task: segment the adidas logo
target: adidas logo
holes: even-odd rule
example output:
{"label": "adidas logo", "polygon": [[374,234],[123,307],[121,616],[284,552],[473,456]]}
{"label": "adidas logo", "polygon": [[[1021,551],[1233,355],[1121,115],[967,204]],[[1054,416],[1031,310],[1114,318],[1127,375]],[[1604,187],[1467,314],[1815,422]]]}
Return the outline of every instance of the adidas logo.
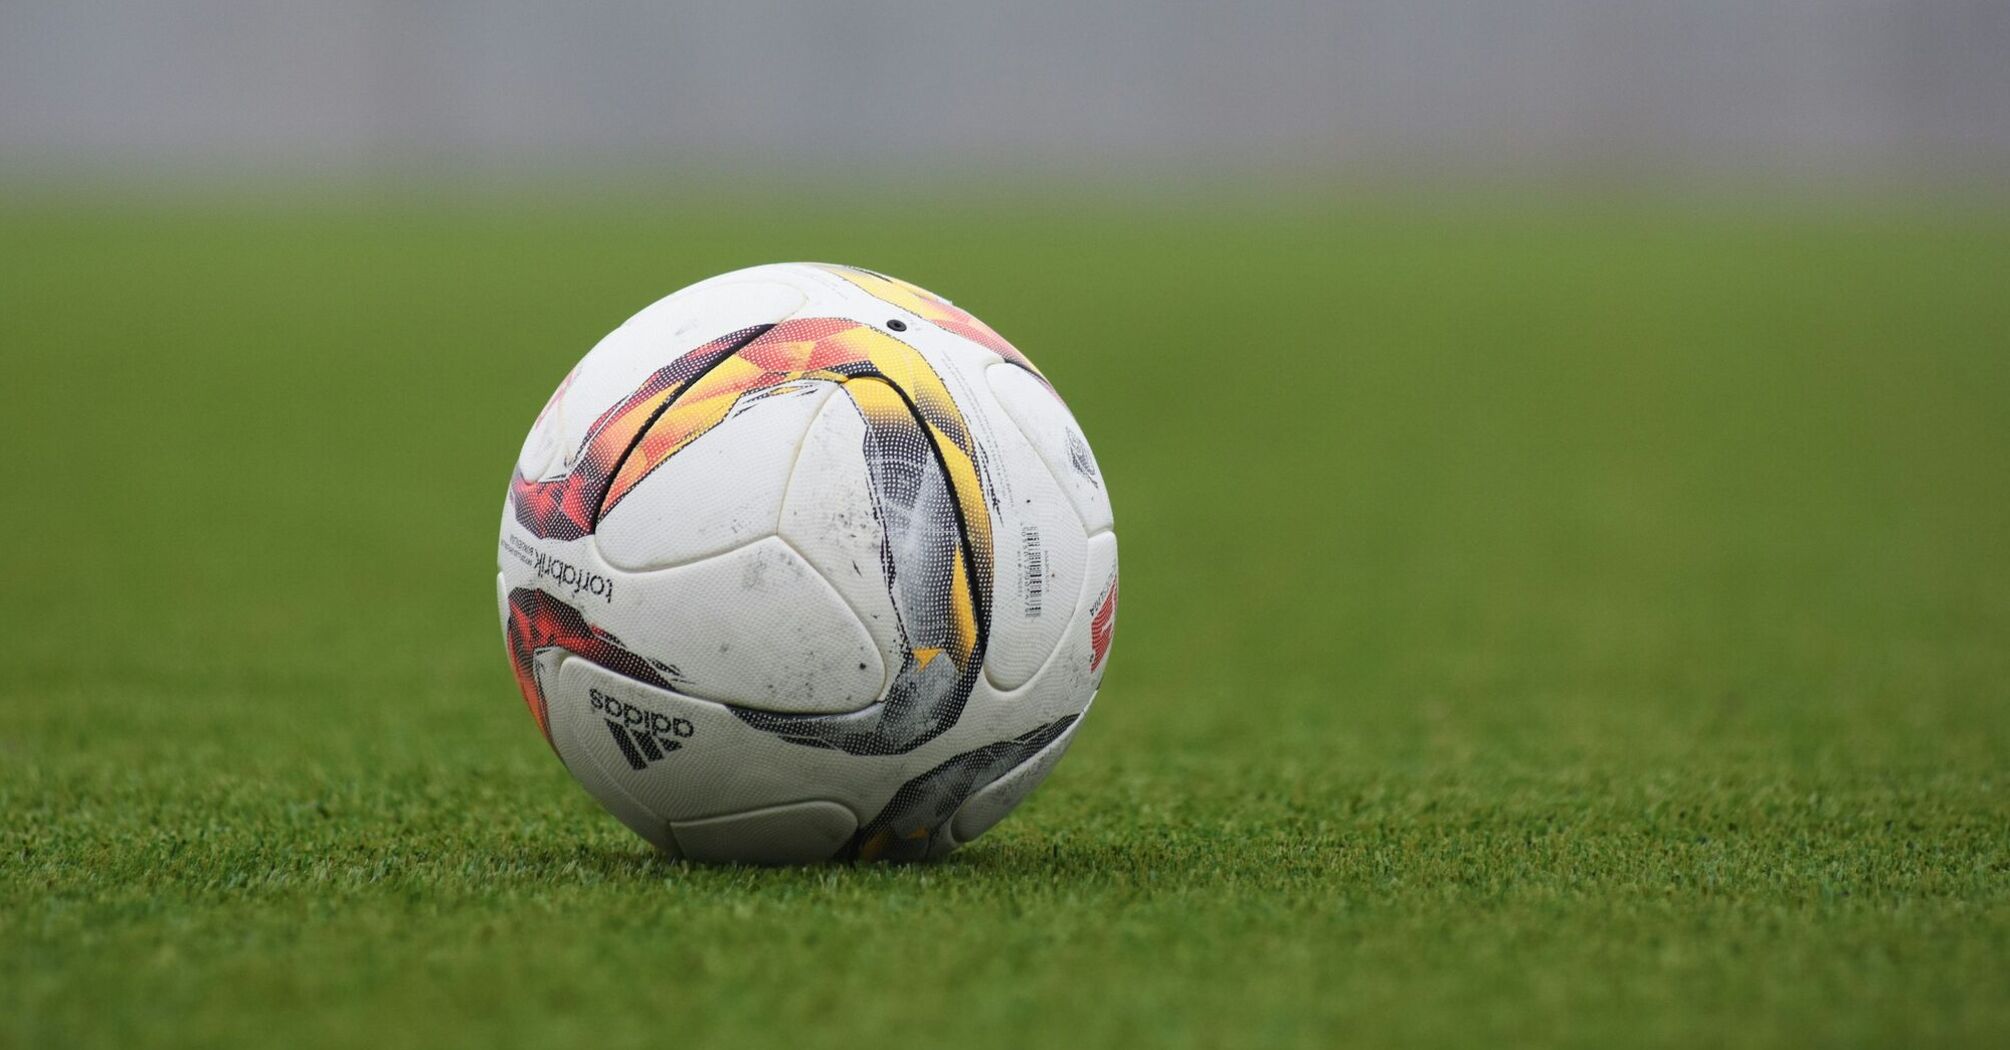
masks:
{"label": "adidas logo", "polygon": [[630,729],[609,719],[606,724],[614,740],[633,769],[639,771],[682,747],[681,742],[673,738]]}
{"label": "adidas logo", "polygon": [[595,690],[589,690],[591,708],[602,713],[612,738],[633,770],[640,771],[682,747],[681,739],[693,736],[696,728],[689,720],[648,711]]}

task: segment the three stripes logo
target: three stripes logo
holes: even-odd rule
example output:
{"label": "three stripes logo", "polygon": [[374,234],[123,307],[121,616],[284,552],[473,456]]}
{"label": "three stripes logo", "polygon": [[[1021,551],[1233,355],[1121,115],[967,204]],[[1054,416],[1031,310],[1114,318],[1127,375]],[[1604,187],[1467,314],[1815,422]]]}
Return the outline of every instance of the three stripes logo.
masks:
{"label": "three stripes logo", "polygon": [[[612,720],[607,720],[606,724],[613,738],[631,767],[638,771],[645,769],[647,765],[662,759],[670,752],[681,749],[681,742],[673,738],[630,729]],[[684,727],[689,727],[689,722],[683,722]]]}
{"label": "three stripes logo", "polygon": [[602,715],[612,738],[632,769],[641,771],[684,746],[682,741],[695,735],[695,725],[687,719],[652,712],[590,688],[590,707]]}

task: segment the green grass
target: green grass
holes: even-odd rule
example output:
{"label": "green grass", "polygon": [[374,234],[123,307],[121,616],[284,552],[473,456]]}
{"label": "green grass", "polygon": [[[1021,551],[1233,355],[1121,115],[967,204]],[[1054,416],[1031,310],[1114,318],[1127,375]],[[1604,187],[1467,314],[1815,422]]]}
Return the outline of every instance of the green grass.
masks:
{"label": "green grass", "polygon": [[[762,202],[747,195],[681,211],[657,205],[20,203],[0,213],[0,456],[5,456],[0,764],[0,1046],[871,1045],[1328,1045],[2005,1043],[2010,1026],[2010,213],[1395,204],[1242,207]],[[788,257],[852,261],[918,280],[973,308],[1041,362],[1081,417],[1111,482],[1123,546],[1124,610],[1105,692],[1066,763],[1015,817],[944,864],[772,871],[687,868],[660,862],[568,780],[516,698],[494,615],[494,539],[507,469],[533,413],[575,358],[634,308],[707,273]]]}

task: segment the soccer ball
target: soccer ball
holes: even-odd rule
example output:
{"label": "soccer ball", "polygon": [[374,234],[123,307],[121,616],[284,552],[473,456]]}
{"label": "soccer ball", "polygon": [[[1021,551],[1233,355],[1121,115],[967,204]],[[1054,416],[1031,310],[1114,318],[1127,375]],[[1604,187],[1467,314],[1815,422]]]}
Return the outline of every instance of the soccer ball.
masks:
{"label": "soccer ball", "polygon": [[502,514],[497,595],[515,675],[538,728],[574,777],[615,816],[668,855],[704,861],[777,863],[937,857],[983,833],[1030,793],[1059,760],[1081,723],[1106,669],[1117,600],[1117,547],[1104,479],[1073,417],[1040,370],[987,325],[938,296],[877,272],[832,265],[780,264],[735,271],[688,287],[644,309],[602,340],[552,394],[523,445]]}

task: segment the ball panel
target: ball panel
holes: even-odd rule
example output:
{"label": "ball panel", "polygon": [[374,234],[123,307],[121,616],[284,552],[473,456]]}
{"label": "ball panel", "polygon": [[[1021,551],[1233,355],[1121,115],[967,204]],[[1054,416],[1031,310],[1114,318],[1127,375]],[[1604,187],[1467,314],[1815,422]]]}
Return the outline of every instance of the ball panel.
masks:
{"label": "ball panel", "polygon": [[742,401],[727,417],[653,471],[601,519],[596,530],[600,552],[609,565],[632,572],[672,567],[734,549],[773,533],[804,435],[837,387],[824,381],[781,386],[767,395]]}
{"label": "ball panel", "polygon": [[806,801],[752,811],[670,824],[670,831],[683,857],[703,862],[727,862],[770,865],[811,863],[830,859],[847,845],[858,827],[857,817],[846,807],[829,801]]}
{"label": "ball panel", "polygon": [[1086,440],[1070,412],[1055,393],[1022,368],[1002,363],[990,366],[986,372],[990,387],[1011,420],[1038,452],[1057,482],[1062,486],[1090,535],[1113,527],[1113,515],[1100,470]]}
{"label": "ball panel", "polygon": [[839,713],[860,710],[877,700],[886,684],[886,669],[876,642],[828,581],[779,538],[773,536],[691,564],[621,578],[618,593],[624,598],[606,616],[604,625],[651,659],[672,665],[666,677],[681,693],[760,710],[793,713]]}
{"label": "ball panel", "polygon": [[802,748],[750,727],[728,706],[639,682],[579,657],[559,653],[547,682],[554,742],[567,765],[588,789],[611,808],[623,805],[656,828],[651,841],[667,837],[664,830],[673,822],[699,820],[812,800],[837,803],[857,812],[879,807],[908,774],[900,763],[860,762],[844,755]]}
{"label": "ball panel", "polygon": [[832,584],[871,634],[888,666],[898,666],[903,650],[889,582],[885,530],[876,512],[866,457],[866,424],[851,396],[841,394],[826,401],[808,429],[782,504],[778,533]]}
{"label": "ball panel", "polygon": [[[988,429],[986,472],[992,499],[995,578],[990,641],[984,670],[991,684],[1005,692],[1023,685],[1049,660],[1071,619],[1084,584],[1087,536],[1068,499],[1038,454],[1010,420]],[[973,393],[988,417],[998,417],[1002,412],[984,389]]]}
{"label": "ball panel", "polygon": [[1020,766],[1068,731],[1080,720],[1072,714],[1006,739],[996,740],[953,755],[903,784],[879,812],[861,826],[857,835],[857,856],[862,859],[921,859],[953,848],[953,842],[944,846],[950,819],[972,795]]}
{"label": "ball panel", "polygon": [[804,745],[835,749],[860,756],[910,752],[952,729],[962,717],[972,688],[981,678],[992,583],[991,512],[979,479],[980,452],[959,405],[953,402],[933,368],[910,348],[882,336],[873,364],[887,369],[852,379],[843,386],[863,422],[862,451],[867,477],[867,503],[884,539],[879,560],[898,631],[897,659],[888,660],[891,679],[884,703],[869,711],[817,719],[789,718],[755,719],[756,724]]}
{"label": "ball panel", "polygon": [[629,681],[556,648],[539,654],[539,675],[549,705],[552,747],[568,770],[584,790],[627,827],[670,857],[680,856],[662,813],[631,789],[641,783],[630,776],[621,776],[627,765],[610,765],[599,752],[615,749],[603,719],[593,717],[589,705],[588,679]]}
{"label": "ball panel", "polygon": [[[1027,725],[1042,724],[1083,712],[1100,686],[1107,663],[1109,632],[1098,634],[1098,614],[1116,578],[1116,534],[1108,532],[1087,539],[1084,574],[1088,585],[1083,587],[1074,608],[1065,616],[1066,627],[1049,659],[1025,683],[1008,693],[985,682],[971,702],[969,732],[999,739],[1024,730]],[[1113,630],[1113,621],[1104,625]]]}
{"label": "ball panel", "polygon": [[938,855],[977,838],[994,826],[1029,796],[1059,762],[1080,728],[1081,719],[1077,718],[1059,737],[996,780],[972,793],[951,819],[947,834],[938,844]]}

